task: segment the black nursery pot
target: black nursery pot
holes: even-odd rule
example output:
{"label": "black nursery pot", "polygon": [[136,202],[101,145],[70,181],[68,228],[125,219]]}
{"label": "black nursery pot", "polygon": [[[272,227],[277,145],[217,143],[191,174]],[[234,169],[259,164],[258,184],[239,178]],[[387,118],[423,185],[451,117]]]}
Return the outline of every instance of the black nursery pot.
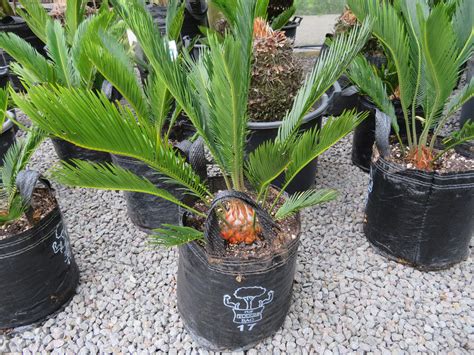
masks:
{"label": "black nursery pot", "polygon": [[[16,140],[16,133],[18,129],[16,125],[15,126],[11,120],[7,119],[3,125],[2,129],[2,133],[0,135],[0,165],[3,165],[3,160],[6,153]],[[14,116],[14,111],[8,111],[8,114]]]}
{"label": "black nursery pot", "polygon": [[111,157],[109,153],[102,152],[91,150],[77,146],[69,142],[56,138],[52,138],[51,140],[59,159],[69,162],[73,159],[84,160],[95,162],[111,162]]}
{"label": "black nursery pot", "polygon": [[[360,124],[355,128],[353,135],[352,150],[351,157],[353,164],[365,172],[369,172],[370,170],[373,148],[375,141],[375,133],[376,121],[375,117],[376,111],[376,106],[364,96],[359,96],[359,102],[358,106],[360,112],[368,111],[369,113],[368,117]],[[399,102],[394,102],[399,128],[400,128],[399,133],[402,137],[406,137],[406,132],[405,123],[402,110]],[[417,122],[416,130],[420,134],[423,128],[421,123]],[[392,130],[391,135],[396,133]]]}
{"label": "black nursery pot", "polygon": [[204,348],[215,351],[245,350],[278,331],[283,324],[290,307],[300,231],[298,230],[297,235],[286,247],[284,251],[256,259],[243,260],[216,257],[208,255],[202,245],[192,242],[180,247],[177,284],[177,306],[185,327],[195,341]]}
{"label": "black nursery pot", "polygon": [[474,171],[441,174],[434,172],[406,169],[380,157],[372,163],[364,230],[368,240],[374,248],[391,259],[408,264],[423,270],[433,270],[446,268],[467,258],[469,254],[469,245],[474,229]]}
{"label": "black nursery pot", "polygon": [[199,27],[201,26],[205,27],[208,25],[207,16],[208,6],[206,0],[186,0],[185,10],[183,23],[181,31],[181,36],[184,37],[188,36],[193,39],[201,34]]}
{"label": "black nursery pot", "polygon": [[[147,233],[152,233],[153,229],[162,227],[162,224],[181,224],[182,210],[175,204],[156,196],[142,193],[132,192],[124,192],[127,205],[127,211],[128,215],[134,224],[141,230]],[[178,199],[183,200],[185,197],[180,186],[163,182],[167,178],[139,160],[116,155],[112,155],[113,162],[121,167],[131,171],[136,175],[147,179],[160,189],[165,189]],[[206,176],[206,172],[207,166],[204,151],[204,146],[201,144],[184,141],[176,146],[203,180]],[[185,127],[181,129],[185,131],[189,128]]]}
{"label": "black nursery pot", "polygon": [[299,16],[296,16],[286,24],[282,29],[282,30],[285,34],[286,37],[293,41],[295,40],[296,36],[297,29],[300,25],[303,19],[303,18]]}
{"label": "black nursery pot", "polygon": [[[282,121],[275,121],[271,122],[248,122],[248,128],[250,132],[247,141],[246,148],[246,152],[250,153],[267,140],[274,140],[277,136],[278,130],[282,123]],[[295,178],[289,185],[285,191],[290,194],[307,190],[313,186],[315,181],[317,166],[317,159],[314,159],[311,163],[306,166]],[[322,118],[329,104],[329,97],[325,94],[317,105],[316,110],[306,115],[300,128],[300,133],[315,127],[321,127],[322,123]],[[284,182],[284,176],[279,176],[272,184],[281,188]]]}
{"label": "black nursery pot", "polygon": [[[74,144],[58,138],[52,138],[51,140],[54,148],[59,158],[60,159],[69,162],[74,159],[81,160],[85,160],[98,163],[111,162],[112,160],[111,155],[106,152],[97,151],[84,148],[77,146]],[[101,90],[111,102],[120,101],[122,98],[121,94],[107,81],[104,81]]]}
{"label": "black nursery pot", "polygon": [[[127,205],[127,211],[128,215],[134,224],[142,231],[149,233],[154,229],[159,228],[164,224],[179,224],[181,221],[181,212],[177,205],[156,196],[142,193],[132,192],[124,192]],[[158,173],[142,162],[131,158],[116,155],[112,155],[113,162],[121,167],[131,171],[138,176],[146,178],[156,186],[161,189],[165,189],[176,197],[181,198],[183,197],[177,185],[168,184],[163,182],[164,176]]]}
{"label": "black nursery pot", "polygon": [[59,207],[57,206],[32,228],[24,232],[9,237],[0,241],[0,298],[1,302],[0,313],[0,328],[5,329],[30,324],[40,320],[60,309],[75,293],[79,278],[79,272],[73,256],[66,228]]}

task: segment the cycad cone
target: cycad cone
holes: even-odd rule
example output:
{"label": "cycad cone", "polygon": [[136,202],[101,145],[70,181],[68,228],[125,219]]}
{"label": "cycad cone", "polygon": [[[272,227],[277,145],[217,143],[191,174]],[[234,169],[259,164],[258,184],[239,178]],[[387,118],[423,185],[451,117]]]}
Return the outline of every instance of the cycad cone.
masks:
{"label": "cycad cone", "polygon": [[222,238],[232,244],[238,244],[242,243],[251,244],[257,239],[258,235],[261,231],[261,229],[255,215],[255,211],[245,203],[236,200],[229,203],[223,219],[223,223],[221,225],[221,234]]}

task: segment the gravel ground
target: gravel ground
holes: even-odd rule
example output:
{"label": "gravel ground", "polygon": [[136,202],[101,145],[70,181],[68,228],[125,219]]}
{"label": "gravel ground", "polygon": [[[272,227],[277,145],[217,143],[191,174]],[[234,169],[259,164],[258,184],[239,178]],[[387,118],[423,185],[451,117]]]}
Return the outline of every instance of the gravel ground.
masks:
{"label": "gravel ground", "polygon": [[[474,351],[473,276],[474,266],[471,259],[446,271],[424,273],[388,260],[376,254],[369,246],[361,230],[368,176],[350,163],[351,138],[347,137],[321,158],[317,182],[318,187],[331,187],[340,190],[340,199],[323,206],[309,209],[303,213],[303,233],[294,288],[293,303],[284,326],[273,338],[266,340],[248,353],[306,353],[327,351],[336,353],[374,351],[442,352],[467,353]],[[66,219],[74,253],[81,272],[81,279],[77,294],[62,312],[39,324],[20,328],[0,336],[0,353],[11,352],[35,353],[39,351],[53,351],[57,353],[141,353],[154,352],[207,353],[198,349],[184,329],[176,308],[177,249],[153,249],[147,246],[145,234],[137,230],[128,219],[124,199],[120,193],[64,188],[57,185],[57,193]],[[32,165],[43,171],[57,159],[48,140],[38,151]]]}

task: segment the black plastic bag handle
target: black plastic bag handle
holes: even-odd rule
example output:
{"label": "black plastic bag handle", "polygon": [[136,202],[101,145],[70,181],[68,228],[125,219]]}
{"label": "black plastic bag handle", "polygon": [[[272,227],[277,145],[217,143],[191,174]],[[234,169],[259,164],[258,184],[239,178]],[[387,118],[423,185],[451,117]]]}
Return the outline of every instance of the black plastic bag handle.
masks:
{"label": "black plastic bag handle", "polygon": [[205,224],[204,235],[207,243],[206,247],[209,254],[222,256],[225,251],[226,242],[220,235],[220,228],[218,218],[215,210],[221,203],[229,200],[238,199],[254,209],[259,222],[262,228],[262,233],[264,238],[270,240],[274,238],[276,234],[274,229],[278,227],[269,214],[263,209],[249,196],[243,192],[232,190],[226,190],[218,193],[215,197],[211,204]]}
{"label": "black plastic bag handle", "polygon": [[33,218],[32,197],[33,193],[38,182],[41,182],[48,190],[52,190],[51,184],[48,180],[41,176],[39,172],[32,170],[21,170],[17,175],[15,182],[21,197],[24,202],[28,208],[25,214],[29,222],[33,224]]}
{"label": "black plastic bag handle", "polygon": [[389,116],[377,109],[375,114],[376,122],[375,136],[376,144],[378,150],[383,158],[386,158],[390,156],[390,147],[389,140],[391,129],[391,120]]}
{"label": "black plastic bag handle", "polygon": [[181,141],[174,146],[183,153],[182,154],[186,157],[187,162],[188,162],[203,180],[207,177],[207,161],[205,156],[204,145],[204,141],[200,136],[195,142],[191,142],[188,140]]}

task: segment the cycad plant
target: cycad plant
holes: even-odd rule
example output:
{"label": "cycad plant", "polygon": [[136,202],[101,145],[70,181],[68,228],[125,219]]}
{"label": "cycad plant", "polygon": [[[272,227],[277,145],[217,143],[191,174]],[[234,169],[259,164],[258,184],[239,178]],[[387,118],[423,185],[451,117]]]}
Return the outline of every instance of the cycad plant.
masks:
{"label": "cycad plant", "polygon": [[[406,142],[401,140],[393,103],[389,99],[385,85],[376,75],[364,58],[358,57],[351,67],[350,72],[351,79],[367,94],[384,114],[388,116],[397,135],[404,159],[418,168],[431,170],[446,151],[459,144],[474,139],[474,124],[468,123],[457,132],[444,140],[444,148],[438,150],[436,145],[443,128],[455,112],[470,98],[474,95],[474,84],[472,80],[458,93],[451,97],[461,74],[461,67],[473,55],[474,33],[472,18],[474,2],[467,0],[440,2],[434,5],[425,0],[396,0],[392,1],[366,0],[349,0],[348,4],[360,21],[370,16],[374,20],[373,33],[383,45],[385,52],[393,62],[398,76],[400,98],[406,130]],[[416,124],[419,120],[423,127],[422,133],[417,133]],[[423,117],[416,116],[420,109],[424,112]]]}
{"label": "cycad plant", "polygon": [[68,1],[64,25],[58,20],[51,19],[41,4],[39,0],[21,0],[21,4],[25,7],[19,11],[32,30],[46,45],[48,58],[43,57],[27,42],[13,33],[0,33],[0,47],[14,58],[16,62],[11,63],[11,69],[28,86],[45,83],[70,87],[101,88],[104,79],[96,75],[96,70],[89,59],[84,54],[83,48],[90,40],[89,36],[100,31],[107,31],[113,33],[118,39],[121,33],[120,25],[116,23],[114,14],[110,12],[105,2],[98,14],[87,18],[85,16],[85,7],[87,2],[83,0]]}
{"label": "cycad plant", "polygon": [[[0,226],[12,223],[25,216],[30,224],[33,225],[37,222],[37,217],[30,213],[31,202],[31,196],[21,194],[17,184],[28,182],[28,176],[23,172],[29,162],[31,157],[44,138],[44,134],[40,130],[35,128],[29,131],[26,137],[21,138],[15,143],[11,147],[6,154],[0,168],[0,175],[1,179],[0,186]],[[19,180],[19,174],[23,175]]]}
{"label": "cycad plant", "polygon": [[[245,160],[244,156],[248,117],[247,109],[251,70],[253,27],[255,14],[262,2],[253,0],[237,0],[236,10],[229,19],[232,30],[222,39],[210,34],[208,49],[204,50],[199,60],[195,62],[186,55],[175,56],[170,53],[168,37],[161,35],[140,0],[116,0],[115,9],[137,38],[153,70],[144,90],[141,88],[131,68],[106,39],[102,50],[95,51],[97,58],[90,57],[94,62],[103,61],[104,72],[108,71],[115,86],[120,89],[133,108],[111,104],[103,95],[81,88],[38,86],[29,88],[28,94],[14,94],[14,101],[37,124],[45,131],[83,147],[122,155],[140,160],[167,177],[170,182],[180,185],[184,191],[198,200],[196,204],[187,205],[145,179],[114,165],[75,161],[73,165],[65,163],[52,169],[51,174],[58,182],[71,186],[142,192],[158,196],[179,205],[196,216],[203,218],[216,195],[207,182],[202,180],[175,150],[170,142],[162,137],[161,130],[165,101],[163,93],[168,91],[190,119],[222,173],[226,189],[240,192],[262,207],[277,221],[285,219],[303,208],[333,199],[336,194],[331,190],[313,190],[291,197],[278,207],[284,188],[272,195],[270,184],[278,176],[285,173],[285,186],[310,162],[350,132],[365,116],[348,111],[338,118],[330,118],[321,130],[313,129],[300,134],[298,129],[304,116],[341,74],[364,44],[371,27],[367,21],[348,35],[337,38],[329,50],[321,56],[296,97],[293,107],[286,114],[276,140],[262,145]],[[262,237],[260,223],[252,207],[237,199],[223,207],[219,215],[222,221],[221,237],[229,243],[250,243]],[[190,227],[168,226],[156,231],[157,243],[173,245],[203,238],[203,230]]]}

